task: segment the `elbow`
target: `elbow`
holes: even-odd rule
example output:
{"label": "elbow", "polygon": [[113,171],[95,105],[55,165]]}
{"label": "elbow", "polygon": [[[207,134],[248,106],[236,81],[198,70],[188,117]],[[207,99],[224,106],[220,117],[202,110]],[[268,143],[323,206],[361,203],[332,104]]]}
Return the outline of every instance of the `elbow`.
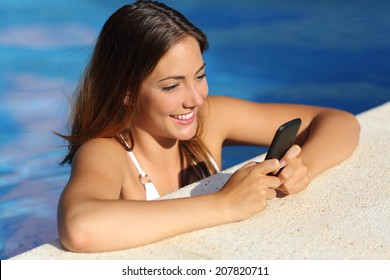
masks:
{"label": "elbow", "polygon": [[344,159],[350,156],[355,150],[358,145],[360,137],[360,131],[361,127],[357,118],[354,114],[346,111],[335,109],[331,109],[320,117],[326,117],[329,121],[328,125],[329,125],[327,132],[329,135],[333,135],[333,139],[335,140],[334,147],[337,148],[341,155]]}
{"label": "elbow", "polygon": [[337,122],[339,126],[339,132],[342,140],[342,144],[343,150],[344,158],[347,158],[352,155],[359,143],[360,135],[360,130],[361,128],[358,120],[355,115],[348,112],[341,111],[341,115],[339,115]]}
{"label": "elbow", "polygon": [[350,113],[346,113],[347,115],[347,131],[351,138],[351,147],[353,147],[353,151],[355,149],[359,142],[360,136],[360,131],[361,129],[360,124],[357,119],[356,116]]}
{"label": "elbow", "polygon": [[84,222],[77,217],[73,217],[66,220],[59,220],[58,229],[59,239],[63,247],[69,251],[74,252],[78,252],[83,253],[92,252],[94,251],[91,246],[91,242],[92,238],[88,232],[87,227]]}

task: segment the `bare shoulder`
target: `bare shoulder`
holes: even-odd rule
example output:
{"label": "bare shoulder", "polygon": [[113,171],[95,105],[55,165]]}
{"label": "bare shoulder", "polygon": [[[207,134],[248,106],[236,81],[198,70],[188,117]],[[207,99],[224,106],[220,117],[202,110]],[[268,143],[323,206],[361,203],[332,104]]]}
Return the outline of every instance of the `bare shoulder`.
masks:
{"label": "bare shoulder", "polygon": [[217,122],[219,126],[222,124],[220,120],[230,119],[234,118],[239,119],[245,117],[246,115],[257,114],[257,115],[263,111],[262,108],[267,105],[263,103],[258,103],[234,97],[222,96],[209,96],[207,100],[208,111],[211,121]]}
{"label": "bare shoulder", "polygon": [[116,140],[109,138],[100,138],[90,140],[82,145],[77,151],[73,160],[70,178],[64,192],[72,196],[76,195],[80,197],[109,198],[118,198],[120,194],[122,184],[125,172],[124,166],[126,166],[126,153],[122,146]]}
{"label": "bare shoulder", "polygon": [[258,118],[261,114],[263,104],[249,101],[233,97],[221,96],[209,96],[206,103],[206,124],[208,129],[208,133],[212,134],[213,138],[226,140],[230,136],[231,132],[242,126],[243,123],[252,124],[255,117]]}
{"label": "bare shoulder", "polygon": [[212,112],[223,113],[224,108],[234,106],[236,106],[238,102],[240,106],[242,103],[246,103],[249,102],[242,99],[241,99],[233,97],[223,96],[213,95],[215,96],[208,96],[207,101],[207,105]]}
{"label": "bare shoulder", "polygon": [[103,169],[108,168],[108,170],[112,169],[123,162],[123,160],[126,160],[126,155],[125,151],[121,145],[115,140],[111,138],[98,138],[90,140],[82,145],[78,150],[75,155],[74,159],[73,164],[76,168],[80,166],[86,168],[90,167],[92,169]]}
{"label": "bare shoulder", "polygon": [[205,105],[205,112],[206,122],[208,126],[220,126],[225,124],[224,120],[229,118],[230,114],[234,114],[237,109],[237,106],[241,106],[240,104],[245,101],[240,99],[224,96],[209,96]]}
{"label": "bare shoulder", "polygon": [[77,151],[75,155],[76,160],[93,158],[94,159],[104,158],[107,160],[116,160],[124,156],[123,148],[117,141],[112,138],[96,138],[88,141],[81,146]]}

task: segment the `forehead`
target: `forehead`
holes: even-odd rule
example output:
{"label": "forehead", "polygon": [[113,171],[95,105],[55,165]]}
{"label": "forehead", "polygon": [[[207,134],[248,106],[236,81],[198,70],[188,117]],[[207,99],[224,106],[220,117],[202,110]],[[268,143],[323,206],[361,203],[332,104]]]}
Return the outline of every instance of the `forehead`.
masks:
{"label": "forehead", "polygon": [[159,77],[169,75],[177,75],[194,74],[199,68],[203,63],[203,59],[198,42],[192,37],[186,37],[174,45],[164,54],[157,64],[154,70],[151,74],[151,76]]}

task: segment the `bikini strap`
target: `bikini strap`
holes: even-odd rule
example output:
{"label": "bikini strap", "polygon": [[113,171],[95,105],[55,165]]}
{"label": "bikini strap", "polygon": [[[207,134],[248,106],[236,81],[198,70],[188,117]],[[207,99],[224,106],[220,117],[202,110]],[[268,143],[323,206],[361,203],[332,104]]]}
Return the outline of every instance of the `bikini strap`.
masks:
{"label": "bikini strap", "polygon": [[139,174],[139,180],[144,187],[147,183],[151,183],[151,179],[150,178],[141,168],[132,150],[130,150],[129,153],[130,157],[132,160]]}
{"label": "bikini strap", "polygon": [[143,186],[146,192],[146,199],[149,200],[153,200],[159,198],[160,196],[157,190],[153,184],[150,177],[143,171],[134,154],[132,150],[125,140],[122,134],[119,134],[120,139],[122,143],[125,147],[129,154],[131,159],[133,162],[136,168],[139,175],[138,178],[140,182]]}
{"label": "bikini strap", "polygon": [[149,200],[153,200],[159,198],[160,196],[157,190],[153,184],[150,178],[141,168],[132,150],[130,150],[129,153],[130,157],[132,160],[139,174],[139,178],[138,176],[140,182],[143,186],[146,192],[146,199]]}

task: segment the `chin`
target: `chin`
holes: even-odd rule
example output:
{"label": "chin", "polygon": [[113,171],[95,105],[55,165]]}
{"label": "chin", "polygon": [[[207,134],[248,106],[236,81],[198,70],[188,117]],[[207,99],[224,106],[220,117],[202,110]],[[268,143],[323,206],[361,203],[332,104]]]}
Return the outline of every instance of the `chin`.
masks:
{"label": "chin", "polygon": [[196,128],[192,130],[185,133],[183,133],[179,135],[178,135],[177,139],[181,141],[186,141],[190,140],[196,136]]}
{"label": "chin", "polygon": [[182,134],[182,136],[177,138],[178,140],[183,141],[187,141],[193,139],[196,135],[196,133],[193,134],[184,136]]}

